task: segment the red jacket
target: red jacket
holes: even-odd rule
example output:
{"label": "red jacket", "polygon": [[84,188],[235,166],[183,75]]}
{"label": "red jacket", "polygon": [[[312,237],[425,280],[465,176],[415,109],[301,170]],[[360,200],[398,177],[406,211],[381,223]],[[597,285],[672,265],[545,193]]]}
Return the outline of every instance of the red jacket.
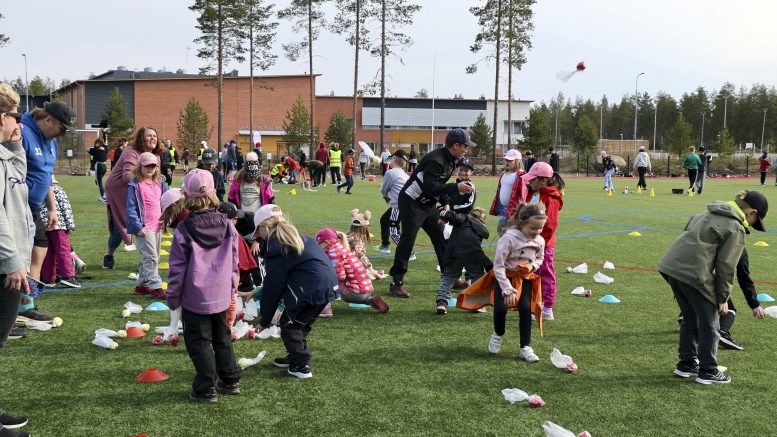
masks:
{"label": "red jacket", "polygon": [[765,159],[760,159],[760,172],[767,172],[768,170],[771,166],[770,160],[767,158]]}
{"label": "red jacket", "polygon": [[[546,247],[554,246],[557,241],[556,234],[559,213],[563,206],[563,198],[555,186],[541,188],[539,193],[541,202],[545,205],[547,218],[546,223],[540,234],[544,238],[546,243]],[[534,193],[528,188],[526,200],[530,201]]]}
{"label": "red jacket", "polygon": [[367,294],[373,292],[373,286],[368,273],[363,264],[353,253],[342,245],[338,240],[330,243],[324,251],[331,261],[340,282],[344,285],[348,292],[360,294]]}
{"label": "red jacket", "polygon": [[[509,203],[507,206],[507,219],[512,218],[518,208],[519,204],[525,202],[527,189],[521,178],[526,172],[520,169],[517,173],[516,180],[514,184]],[[495,196],[490,209],[490,215],[498,216],[497,206],[499,201],[499,196],[503,174],[499,180]]]}
{"label": "red jacket", "polygon": [[321,144],[315,155],[315,159],[322,162],[325,166],[329,164],[329,152],[323,144]]}
{"label": "red jacket", "polygon": [[349,155],[345,160],[343,175],[344,176],[348,176],[353,174],[354,166],[353,157]]}
{"label": "red jacket", "polygon": [[299,165],[294,159],[289,156],[289,157],[286,158],[286,164],[290,171],[299,169]]}

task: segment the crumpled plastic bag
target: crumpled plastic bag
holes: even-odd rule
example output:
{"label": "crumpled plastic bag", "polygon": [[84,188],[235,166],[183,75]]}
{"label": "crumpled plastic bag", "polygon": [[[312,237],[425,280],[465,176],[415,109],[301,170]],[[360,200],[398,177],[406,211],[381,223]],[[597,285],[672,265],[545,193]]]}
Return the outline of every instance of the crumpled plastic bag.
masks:
{"label": "crumpled plastic bag", "polygon": [[273,325],[256,334],[256,337],[261,340],[272,338],[270,337],[276,338],[280,338],[280,326]]}
{"label": "crumpled plastic bag", "polygon": [[245,322],[241,320],[235,323],[232,328],[232,341],[235,341],[241,338],[247,336],[249,329],[251,329],[250,325]]}
{"label": "crumpled plastic bag", "polygon": [[92,344],[103,348],[110,349],[114,349],[118,348],[118,344],[110,338],[102,335],[98,335],[92,340]]}
{"label": "crumpled plastic bag", "polygon": [[581,286],[579,286],[572,290],[571,293],[573,295],[577,295],[581,296],[584,295],[585,291],[585,288]]}
{"label": "crumpled plastic bag", "polygon": [[578,369],[576,364],[575,364],[570,356],[562,354],[557,348],[553,348],[550,357],[552,364],[556,367],[560,369],[564,369],[571,373],[575,373]]}
{"label": "crumpled plastic bag", "polygon": [[614,282],[614,279],[608,276],[601,273],[602,272],[597,272],[593,277],[594,281],[598,283],[606,284],[610,284]]}
{"label": "crumpled plastic bag", "polygon": [[573,268],[568,267],[566,270],[569,273],[573,273],[584,274],[588,272],[588,267],[587,263],[583,263]]}
{"label": "crumpled plastic bag", "polygon": [[[252,297],[246,302],[245,307],[245,312],[243,320],[250,321],[254,320],[258,316],[258,312],[255,301]],[[241,300],[243,299],[238,299]]]}
{"label": "crumpled plastic bag", "polygon": [[604,265],[603,263],[603,268],[606,269],[615,269],[615,267],[613,263],[609,261],[605,261]]}
{"label": "crumpled plastic bag", "polygon": [[165,329],[163,333],[162,340],[166,342],[170,341],[173,337],[177,337],[179,333],[179,325],[182,329],[181,317],[182,311],[181,306],[175,310],[170,310],[170,318],[171,320],[169,326]]}
{"label": "crumpled plastic bag", "polygon": [[502,394],[503,394],[506,400],[512,404],[529,399],[529,395],[526,392],[516,388],[507,388],[502,390]]}
{"label": "crumpled plastic bag", "polygon": [[28,328],[40,331],[48,331],[55,327],[54,326],[54,325],[50,323],[32,320],[26,324]]}
{"label": "crumpled plastic bag", "polygon": [[242,369],[258,364],[262,360],[266,354],[266,350],[262,350],[255,358],[240,358],[237,363]]}
{"label": "crumpled plastic bag", "polygon": [[141,306],[130,301],[129,301],[124,304],[125,309],[129,310],[131,314],[139,314],[143,309]]}
{"label": "crumpled plastic bag", "polygon": [[111,329],[100,328],[95,331],[95,336],[103,336],[111,338],[118,337],[122,338],[126,337],[126,331],[122,330],[118,331],[109,330]]}
{"label": "crumpled plastic bag", "polygon": [[545,421],[542,426],[545,433],[546,437],[591,437],[591,435],[588,431],[584,431],[576,435],[572,432],[550,421]]}
{"label": "crumpled plastic bag", "polygon": [[447,240],[450,238],[453,228],[453,226],[447,223],[446,222],[443,229],[444,239]]}
{"label": "crumpled plastic bag", "polygon": [[771,306],[764,309],[764,313],[769,316],[775,318],[777,318],[777,306]]}

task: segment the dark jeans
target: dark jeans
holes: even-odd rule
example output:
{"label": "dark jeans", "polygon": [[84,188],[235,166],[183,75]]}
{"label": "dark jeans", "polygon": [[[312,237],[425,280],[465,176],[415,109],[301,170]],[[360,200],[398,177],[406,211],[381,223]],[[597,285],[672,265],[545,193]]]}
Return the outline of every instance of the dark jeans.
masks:
{"label": "dark jeans", "polygon": [[381,244],[384,246],[390,246],[390,237],[396,245],[399,245],[400,239],[400,231],[399,210],[392,207],[389,207],[380,218],[381,236]]}
{"label": "dark jeans", "polygon": [[413,173],[414,172],[417,165],[417,163],[409,163],[408,166],[408,171],[409,173]]}
{"label": "dark jeans", "polygon": [[718,364],[716,357],[719,338],[719,318],[717,305],[709,301],[695,288],[672,277],[662,273],[672,290],[683,317],[680,330],[678,354],[681,362],[692,363],[698,358],[700,371],[716,373]]}
{"label": "dark jeans", "polygon": [[4,287],[6,275],[0,275],[0,350],[4,347],[10,332],[15,322],[19,309],[21,298],[21,292],[10,290]]}
{"label": "dark jeans", "polygon": [[104,197],[104,188],[102,180],[107,171],[107,166],[105,162],[101,163],[97,162],[95,167],[96,177],[96,181],[101,197]]}
{"label": "dark jeans", "polygon": [[351,175],[346,175],[345,178],[345,182],[341,184],[338,184],[338,188],[342,188],[345,187],[347,193],[350,193],[353,186],[354,185],[353,180],[353,176]]}
{"label": "dark jeans", "polygon": [[382,163],[381,166],[382,171],[382,175],[385,176],[385,175],[388,170],[389,164],[387,163]]}
{"label": "dark jeans", "polygon": [[647,171],[647,167],[638,167],[637,169],[639,176],[638,188],[639,187],[643,188],[641,189],[645,189],[647,188],[645,179],[645,175]]}
{"label": "dark jeans", "polygon": [[336,167],[332,166],[330,168],[331,177],[333,186],[336,182],[337,184],[341,183],[341,176],[340,167]]}
{"label": "dark jeans", "polygon": [[238,382],[242,375],[242,369],[236,364],[231,339],[231,334],[226,322],[226,312],[207,315],[198,314],[182,309],[182,318],[185,344],[187,351],[195,367],[196,374],[192,387],[195,392],[204,392],[216,386],[217,378],[227,384]]}
{"label": "dark jeans", "polygon": [[[529,346],[531,342],[531,326],[532,328],[531,311],[532,285],[531,281],[523,280],[522,287],[518,303],[519,323],[520,347]],[[508,309],[505,303],[499,283],[495,281],[494,294],[494,332],[498,335],[503,336],[506,331],[506,318]]]}
{"label": "dark jeans", "polygon": [[689,188],[689,189],[693,189],[697,176],[698,170],[696,169],[689,169],[687,170],[688,174],[688,178],[690,183]]}
{"label": "dark jeans", "polygon": [[760,181],[761,185],[764,185],[766,180],[767,172],[760,172]]}
{"label": "dark jeans", "polygon": [[361,163],[361,162],[359,163],[360,169],[361,179],[365,179],[366,175],[366,163]]}
{"label": "dark jeans", "polygon": [[303,366],[308,364],[311,358],[312,354],[308,348],[307,337],[311,330],[313,324],[318,316],[327,304],[321,304],[297,309],[296,313],[291,315],[285,310],[280,318],[281,337],[287,350],[289,359],[291,364]]}
{"label": "dark jeans", "polygon": [[728,313],[725,315],[719,315],[719,323],[720,331],[728,333],[733,325],[735,320],[736,314],[736,309],[733,302],[730,297],[727,302],[728,304]]}
{"label": "dark jeans", "polygon": [[430,238],[437,256],[438,265],[443,265],[442,261],[445,249],[445,240],[443,234],[442,226],[438,224],[439,212],[433,205],[427,206],[423,205],[404,194],[400,194],[398,201],[402,236],[396,250],[393,266],[391,267],[390,272],[395,284],[401,284],[408,268],[409,258],[413,249],[417,235],[420,229],[424,230]]}

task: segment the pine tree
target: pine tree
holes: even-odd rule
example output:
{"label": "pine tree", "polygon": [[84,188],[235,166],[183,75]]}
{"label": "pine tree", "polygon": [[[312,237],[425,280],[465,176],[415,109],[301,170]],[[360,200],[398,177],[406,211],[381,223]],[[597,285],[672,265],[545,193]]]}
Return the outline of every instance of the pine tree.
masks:
{"label": "pine tree", "polygon": [[342,111],[338,110],[330,116],[329,126],[325,135],[325,139],[327,143],[334,142],[341,144],[341,150],[343,150],[347,144],[351,144],[352,138],[352,132],[351,123]]}
{"label": "pine tree", "polygon": [[178,144],[182,149],[195,153],[201,141],[205,141],[209,139],[213,131],[213,127],[210,125],[208,116],[204,109],[197,99],[192,97],[183,109],[179,111],[178,124],[177,122]]}
{"label": "pine tree", "polygon": [[[289,153],[295,152],[300,146],[309,142],[311,138],[310,130],[310,115],[301,96],[298,97],[291,108],[287,111],[287,115],[283,122],[283,127],[285,132],[284,139],[287,143],[287,149]],[[314,129],[314,138],[318,138],[318,129]],[[315,143],[311,143],[311,150]]]}
{"label": "pine tree", "polygon": [[538,150],[545,150],[552,142],[550,116],[546,107],[535,107],[530,109],[528,123],[524,131],[525,141],[531,149]]}
{"label": "pine tree", "polygon": [[480,113],[475,123],[471,128],[471,140],[479,146],[470,150],[474,156],[484,158],[490,157],[492,154],[493,145],[492,138],[492,128],[489,126],[483,113]]}
{"label": "pine tree", "polygon": [[578,155],[586,155],[592,152],[598,141],[597,129],[592,120],[587,116],[582,116],[579,121],[574,133],[573,144]]}
{"label": "pine tree", "polygon": [[667,136],[668,146],[669,150],[678,154],[678,157],[682,155],[685,151],[693,142],[691,135],[691,127],[685,120],[684,116],[680,113],[673,127],[668,131]]}
{"label": "pine tree", "polygon": [[729,155],[733,154],[736,150],[736,145],[733,138],[729,132],[728,128],[723,128],[718,136],[718,140],[717,144],[719,151],[720,155]]}
{"label": "pine tree", "polygon": [[131,137],[134,126],[134,120],[129,117],[126,104],[118,88],[114,88],[113,92],[107,101],[102,118],[108,121],[110,128],[108,135],[109,140],[109,144],[113,144],[118,138],[127,137]]}

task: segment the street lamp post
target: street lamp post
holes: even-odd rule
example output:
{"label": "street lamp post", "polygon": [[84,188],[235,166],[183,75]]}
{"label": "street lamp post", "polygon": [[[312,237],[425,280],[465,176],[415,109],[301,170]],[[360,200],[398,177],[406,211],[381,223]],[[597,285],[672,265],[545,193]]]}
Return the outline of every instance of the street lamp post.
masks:
{"label": "street lamp post", "polygon": [[27,59],[27,55],[23,53],[22,56],[24,57],[25,69],[25,89],[26,87],[25,94],[26,94],[25,99],[25,112],[29,112],[30,111],[29,104],[29,85],[28,78]]}
{"label": "street lamp post", "polygon": [[767,112],[768,108],[764,108],[763,111],[764,115],[763,120],[762,130],[761,143],[761,151],[763,154],[764,148],[764,144],[765,128],[765,124]]}
{"label": "street lamp post", "polygon": [[636,146],[637,134],[637,125],[638,103],[638,98],[639,100],[638,91],[638,80],[640,76],[645,74],[643,71],[636,76],[635,83],[635,104],[634,127],[634,131],[633,138]]}
{"label": "street lamp post", "polygon": [[730,96],[725,96],[724,99],[724,111],[723,126],[724,130],[726,128],[727,114],[727,101],[729,97]]}
{"label": "street lamp post", "polygon": [[653,150],[655,153],[656,149],[656,141],[657,121],[657,101],[656,104],[654,114],[654,121],[653,140]]}
{"label": "street lamp post", "polygon": [[701,113],[702,117],[701,132],[700,147],[703,147],[704,145],[704,131],[705,117],[705,113],[703,112]]}

